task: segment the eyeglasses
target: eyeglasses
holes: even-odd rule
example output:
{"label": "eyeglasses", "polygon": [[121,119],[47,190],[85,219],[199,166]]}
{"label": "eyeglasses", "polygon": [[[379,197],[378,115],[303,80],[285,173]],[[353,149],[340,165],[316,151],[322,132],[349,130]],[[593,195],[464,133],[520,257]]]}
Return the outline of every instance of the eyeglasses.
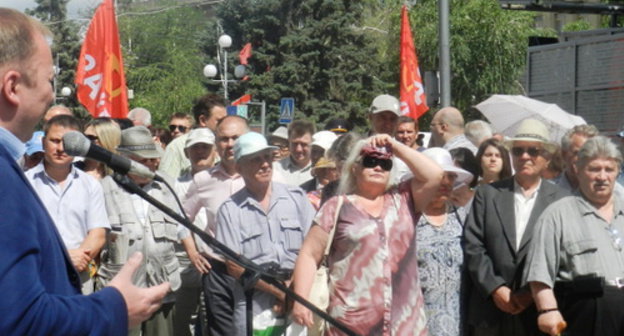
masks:
{"label": "eyeglasses", "polygon": [[86,134],[85,133],[85,137],[88,139],[92,142],[97,141],[95,140],[99,140],[99,137],[94,135]]}
{"label": "eyeglasses", "polygon": [[374,157],[368,156],[364,156],[362,159],[361,163],[363,167],[368,168],[375,168],[376,166],[380,166],[383,170],[388,171],[392,170],[393,164],[393,163],[391,159],[379,159]]}
{"label": "eyeglasses", "polygon": [[524,153],[528,153],[530,157],[536,157],[540,155],[542,153],[542,149],[537,147],[513,147],[511,150],[512,155],[519,157],[523,155]]}
{"label": "eyeglasses", "polygon": [[174,132],[177,128],[180,132],[185,133],[188,127],[181,125],[169,125],[169,130],[172,132]]}

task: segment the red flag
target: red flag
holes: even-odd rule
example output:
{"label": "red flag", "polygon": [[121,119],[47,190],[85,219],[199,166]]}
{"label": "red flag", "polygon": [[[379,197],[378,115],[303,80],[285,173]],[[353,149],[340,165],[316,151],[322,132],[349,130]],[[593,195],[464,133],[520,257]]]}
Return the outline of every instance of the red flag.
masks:
{"label": "red flag", "polygon": [[239,60],[240,64],[244,65],[248,65],[248,58],[251,57],[252,52],[252,48],[251,43],[247,43],[241,50],[239,53]]}
{"label": "red flag", "polygon": [[93,117],[100,117],[125,118],[128,112],[127,90],[117,24],[112,0],[104,0],[97,9],[88,29],[81,51],[75,80],[78,100],[83,104]]}
{"label": "red flag", "polygon": [[409,21],[407,8],[403,4],[401,18],[400,63],[401,67],[400,74],[400,101],[402,114],[417,119],[426,112],[429,108],[426,103],[426,99],[418,64],[417,56],[415,50]]}
{"label": "red flag", "polygon": [[245,94],[231,103],[232,106],[243,105],[251,101],[252,97],[251,94]]}

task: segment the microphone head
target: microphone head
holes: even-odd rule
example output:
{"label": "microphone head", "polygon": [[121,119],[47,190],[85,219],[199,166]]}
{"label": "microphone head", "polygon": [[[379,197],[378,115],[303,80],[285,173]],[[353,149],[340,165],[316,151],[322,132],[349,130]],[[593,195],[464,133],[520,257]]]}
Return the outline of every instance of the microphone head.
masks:
{"label": "microphone head", "polygon": [[91,145],[90,140],[86,138],[83,134],[77,131],[70,131],[65,133],[63,137],[63,146],[64,150],[68,155],[73,156],[85,156],[88,152]]}

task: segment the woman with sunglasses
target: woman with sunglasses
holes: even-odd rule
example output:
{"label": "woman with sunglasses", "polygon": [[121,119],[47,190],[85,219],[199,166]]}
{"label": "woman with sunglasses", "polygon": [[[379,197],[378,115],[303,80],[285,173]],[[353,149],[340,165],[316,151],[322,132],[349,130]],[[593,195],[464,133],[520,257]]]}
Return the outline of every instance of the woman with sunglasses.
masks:
{"label": "woman with sunglasses", "polygon": [[[121,131],[119,125],[111,119],[102,117],[91,120],[85,126],[84,135],[95,144],[104,148],[114,153],[121,140]],[[97,161],[85,158],[85,160],[76,164],[77,167],[99,180],[100,180],[112,172],[104,164]]]}
{"label": "woman with sunglasses", "polygon": [[512,171],[509,153],[502,143],[493,138],[491,138],[484,141],[480,146],[477,153],[477,160],[479,163],[479,173],[480,179],[479,184],[489,184],[509,177],[512,175]]}
{"label": "woman with sunglasses", "polygon": [[457,207],[452,203],[451,196],[455,186],[469,183],[473,178],[473,174],[461,168],[455,166],[452,156],[447,150],[440,148],[433,148],[424,150],[423,154],[433,160],[445,171],[439,187],[434,193],[434,197],[424,210],[416,225],[416,231],[418,267],[427,318],[427,325],[430,335],[441,336],[454,336],[462,334],[461,302],[463,279],[463,268],[464,258],[461,242],[463,231],[463,224],[467,214],[463,207]]}
{"label": "woman with sunglasses", "polygon": [[[426,335],[426,318],[424,313],[422,293],[419,282],[415,243],[415,223],[437,190],[443,174],[442,169],[429,158],[384,134],[379,134],[356,143],[343,167],[339,195],[326,202],[319,211],[300,251],[293,277],[295,291],[306,299],[309,295],[315,272],[322,260],[326,246],[330,244],[329,254],[326,258],[329,271],[330,300],[327,312],[359,335]],[[393,169],[393,155],[402,160],[411,170],[413,177],[397,185],[391,185]],[[313,323],[312,312],[295,302],[292,317],[294,322],[310,327]],[[324,335],[336,335],[340,333],[333,327],[329,325]],[[331,229],[335,229],[333,241],[329,241]]]}

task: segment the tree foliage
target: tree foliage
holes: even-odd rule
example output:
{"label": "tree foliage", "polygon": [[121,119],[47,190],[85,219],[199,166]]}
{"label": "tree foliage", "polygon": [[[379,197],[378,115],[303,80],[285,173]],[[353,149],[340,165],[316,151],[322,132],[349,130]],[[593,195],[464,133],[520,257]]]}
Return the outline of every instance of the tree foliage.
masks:
{"label": "tree foliage", "polygon": [[[74,92],[74,78],[81,47],[77,25],[67,19],[67,2],[70,0],[35,0],[37,4],[36,8],[26,10],[26,13],[39,19],[48,26],[54,35],[54,41],[52,49],[55,64],[58,70],[56,77],[56,94],[60,96],[60,91],[62,87],[70,87]],[[69,97],[58,97],[59,101],[65,105],[74,109],[82,114],[86,113],[85,109],[79,108],[80,105],[75,98],[75,94]]]}
{"label": "tree foliage", "polygon": [[253,46],[253,55],[250,61],[251,79],[239,87],[240,93],[246,92],[267,101],[270,121],[274,129],[280,97],[295,97],[297,118],[302,116],[321,125],[331,117],[346,117],[357,125],[365,125],[368,106],[373,98],[387,89],[386,83],[378,79],[377,75],[382,71],[382,61],[375,56],[376,50],[367,34],[357,27],[364,9],[363,3],[351,1],[325,0],[306,0],[302,1],[286,0],[231,0],[223,3],[217,13],[225,32],[231,35],[239,48],[245,43],[251,42]]}
{"label": "tree foliage", "polygon": [[[134,91],[134,99],[130,100],[131,107],[145,107],[152,113],[153,124],[160,125],[167,123],[170,115],[177,112],[190,113],[194,99],[205,93],[202,74],[203,59],[202,48],[204,38],[212,28],[203,11],[186,7],[152,13],[148,15],[119,15],[118,22],[121,42],[123,47],[127,86]],[[131,12],[141,12],[141,7],[133,7]]]}

